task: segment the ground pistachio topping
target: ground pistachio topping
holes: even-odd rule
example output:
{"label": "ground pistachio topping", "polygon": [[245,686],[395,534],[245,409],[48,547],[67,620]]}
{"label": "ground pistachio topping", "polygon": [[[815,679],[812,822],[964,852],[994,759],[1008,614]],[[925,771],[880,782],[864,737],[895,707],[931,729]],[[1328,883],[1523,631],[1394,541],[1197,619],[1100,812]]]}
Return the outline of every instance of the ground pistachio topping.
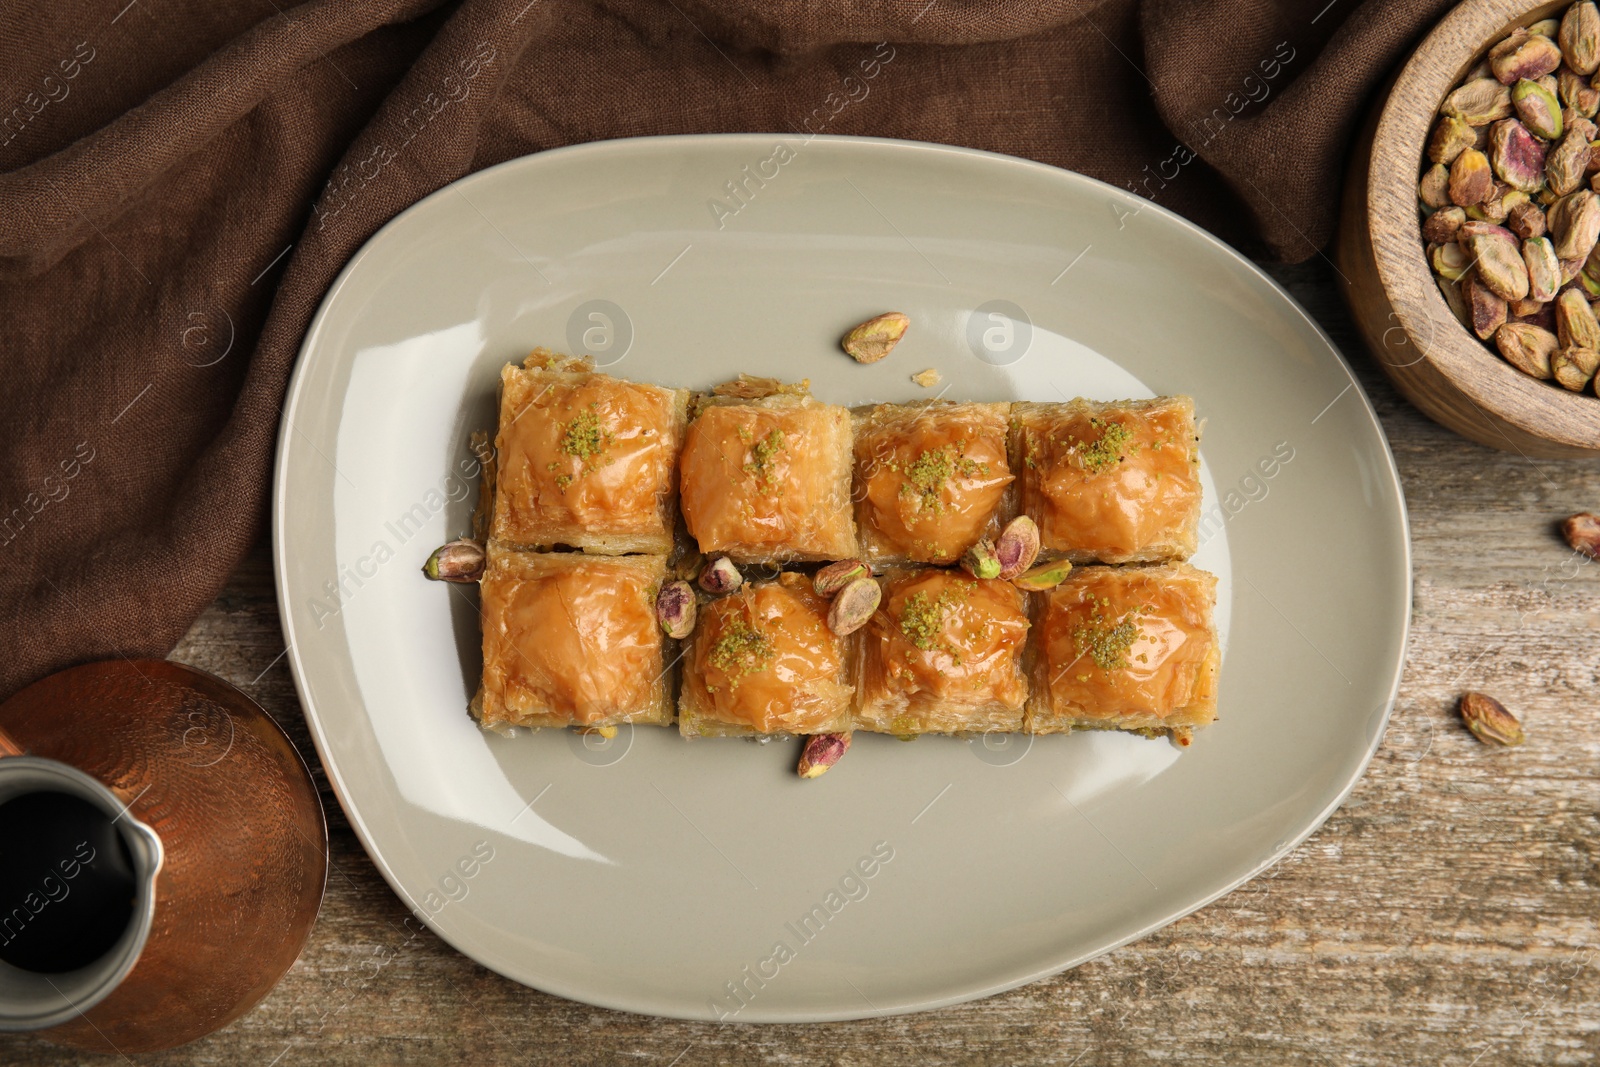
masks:
{"label": "ground pistachio topping", "polygon": [[988,466],[965,457],[965,440],[954,443],[923,451],[917,458],[904,467],[905,478],[900,491],[902,495],[919,497],[921,508],[937,515],[942,513],[944,505],[941,495],[946,484],[952,476],[971,478],[988,474]]}
{"label": "ground pistachio topping", "polygon": [[[562,453],[582,461],[582,475],[606,465],[605,450],[616,438],[603,425],[594,405],[590,403],[589,410],[579,412],[562,432]],[[573,481],[573,475],[563,474],[555,480],[555,486],[564,494]],[[547,469],[554,473],[555,465],[547,463]]]}
{"label": "ground pistachio topping", "polygon": [[1131,443],[1135,434],[1119,422],[1107,422],[1091,417],[1090,424],[1100,430],[1099,436],[1092,442],[1072,441],[1068,451],[1077,457],[1083,469],[1092,474],[1103,473],[1137,452],[1138,446]]}
{"label": "ground pistachio topping", "polygon": [[[919,590],[907,598],[902,607],[898,623],[902,634],[920,651],[931,651],[940,647],[940,639],[946,614],[965,603],[970,588],[948,588],[932,598],[925,590]],[[954,657],[957,650],[945,648]]]}
{"label": "ground pistachio topping", "polygon": [[1104,598],[1095,601],[1089,620],[1073,628],[1073,637],[1076,653],[1081,658],[1087,654],[1101,670],[1108,671],[1128,668],[1131,664],[1129,654],[1131,647],[1140,637],[1142,632],[1137,622],[1138,610],[1130,610],[1114,622],[1107,617],[1104,610],[1109,602]]}
{"label": "ground pistachio topping", "polygon": [[[744,473],[751,476],[764,491],[773,491],[776,487],[776,474],[773,468],[778,453],[787,447],[784,431],[774,428],[760,440],[751,445],[749,452],[750,458],[743,466]],[[749,432],[741,428],[740,437],[746,439]]]}
{"label": "ground pistachio topping", "polygon": [[736,687],[746,675],[768,669],[774,654],[769,638],[751,625],[749,620],[741,616],[728,619],[707,655],[707,662],[727,678],[730,688]]}

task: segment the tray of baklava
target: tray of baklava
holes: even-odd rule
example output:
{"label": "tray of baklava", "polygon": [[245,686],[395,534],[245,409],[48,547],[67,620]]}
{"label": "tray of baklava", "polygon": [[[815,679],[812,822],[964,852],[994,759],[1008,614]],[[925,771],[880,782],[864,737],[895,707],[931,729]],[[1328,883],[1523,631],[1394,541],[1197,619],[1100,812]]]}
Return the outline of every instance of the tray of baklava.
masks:
{"label": "tray of baklava", "polygon": [[482,727],[504,733],[550,727],[608,734],[622,724],[676,728],[685,738],[805,736],[799,773],[814,778],[842,757],[855,730],[900,736],[1126,730],[1189,745],[1193,730],[1216,719],[1220,647],[1213,618],[1216,578],[1186,562],[1196,550],[1202,499],[1195,404],[1184,395],[1114,402],[972,403],[951,399],[845,408],[816,401],[804,383],[742,377],[699,393],[611,376],[584,360],[541,350],[501,370],[497,424],[472,438],[483,469],[472,535],[441,546],[423,568],[427,577],[480,585],[483,668],[469,711]]}

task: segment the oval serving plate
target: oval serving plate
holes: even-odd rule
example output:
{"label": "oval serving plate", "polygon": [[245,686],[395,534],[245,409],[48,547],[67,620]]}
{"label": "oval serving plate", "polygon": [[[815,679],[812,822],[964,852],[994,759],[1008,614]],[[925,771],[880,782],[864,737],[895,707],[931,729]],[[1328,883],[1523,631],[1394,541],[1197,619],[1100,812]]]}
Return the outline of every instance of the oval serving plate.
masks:
{"label": "oval serving plate", "polygon": [[[1217,240],[1160,207],[1093,180],[1032,162],[951,147],[859,139],[738,134],[593,143],[510,161],[443,188],[387,224],[345,268],[308,333],[285,408],[274,497],[275,571],[294,673],[320,756],[354,828],[393,889],[451,945],[497,972],[551,993],[607,1007],[689,1018],[753,1021],[829,1020],[930,1008],[994,993],[1069,967],[1170,923],[1258,873],[1312,832],[1345,797],[1377,747],[1399,683],[1409,618],[1410,550],[1398,475],[1369,403],[1327,337],[1271,280]],[[417,570],[435,545],[466,532],[477,487],[468,434],[493,425],[496,372],[537,345],[590,352],[612,373],[673,386],[705,387],[740,372],[809,381],[825,402],[1089,398],[1193,394],[1203,417],[1206,497],[1199,565],[1217,573],[1225,650],[1218,719],[1187,748],[1114,733],[901,741],[860,734],[849,756],[821,780],[795,778],[796,742],[682,741],[673,730],[625,728],[610,742],[553,730],[507,738],[480,732],[463,711],[479,670],[474,591],[425,581]],[[888,360],[860,367],[836,348],[844,329],[886,309],[907,312],[914,326]],[[921,390],[908,376],[931,366],[944,375],[941,389]]]}

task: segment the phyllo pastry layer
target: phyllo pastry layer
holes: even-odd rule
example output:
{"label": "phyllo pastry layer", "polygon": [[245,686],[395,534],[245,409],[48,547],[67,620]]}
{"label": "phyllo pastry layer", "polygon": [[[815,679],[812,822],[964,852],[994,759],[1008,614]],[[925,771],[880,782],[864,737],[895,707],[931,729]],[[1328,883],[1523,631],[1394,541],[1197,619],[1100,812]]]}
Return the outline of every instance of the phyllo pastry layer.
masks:
{"label": "phyllo pastry layer", "polygon": [[786,393],[755,398],[713,396],[701,399],[699,412],[689,425],[680,461],[681,503],[687,528],[704,554],[724,553],[740,563],[834,560],[852,557],[857,552],[851,505],[851,424],[848,410],[818,402],[808,396]]}
{"label": "phyllo pastry layer", "polygon": [[1020,731],[1029,688],[1023,661],[1030,627],[1025,595],[1008,582],[975,579],[964,572],[928,568],[891,571],[884,579],[884,601],[866,629],[862,644],[859,701],[853,719],[859,729],[905,736],[929,733]]}
{"label": "phyllo pastry layer", "polygon": [[632,382],[593,372],[586,361],[564,359],[539,349],[520,367],[508,364],[502,371],[495,499],[491,536],[507,545],[530,549],[566,545],[601,554],[670,552],[674,527],[677,460],[687,413],[688,392]]}
{"label": "phyllo pastry layer", "polygon": [[1007,457],[1007,432],[1010,404],[939,403],[912,405],[881,405],[855,411],[855,493],[862,548],[868,562],[954,563],[971,544],[998,531],[1013,476]]}
{"label": "phyllo pastry layer", "polygon": [[1201,498],[1198,445],[1192,398],[1182,396],[1100,403],[1080,399],[1064,404],[1014,404],[1013,463],[1022,479],[1020,508],[1039,525],[1042,552],[1049,558],[1120,563],[1188,558],[1196,550]]}
{"label": "phyllo pastry layer", "polygon": [[828,601],[812,592],[808,578],[787,573],[775,581],[749,583],[733,594],[703,606],[686,655],[679,707],[680,727],[684,736],[718,736],[760,734],[809,734],[847,730],[852,699],[850,641],[834,634],[827,625]]}
{"label": "phyllo pastry layer", "polygon": [[481,687],[471,709],[482,725],[557,726],[600,726],[626,722],[664,724],[671,722],[672,706],[663,652],[664,637],[655,617],[654,600],[667,570],[662,556],[605,557],[571,553],[527,553],[507,550],[491,541],[486,569],[480,586],[484,660]]}
{"label": "phyllo pastry layer", "polygon": [[1220,648],[1213,620],[1216,579],[1211,574],[1181,563],[1129,567],[1087,567],[1075,569],[1063,584],[1043,595],[1035,631],[1034,685],[1027,718],[1029,732],[1048,733],[1079,727],[1121,729],[1173,736],[1186,743],[1191,728],[1214,720]]}

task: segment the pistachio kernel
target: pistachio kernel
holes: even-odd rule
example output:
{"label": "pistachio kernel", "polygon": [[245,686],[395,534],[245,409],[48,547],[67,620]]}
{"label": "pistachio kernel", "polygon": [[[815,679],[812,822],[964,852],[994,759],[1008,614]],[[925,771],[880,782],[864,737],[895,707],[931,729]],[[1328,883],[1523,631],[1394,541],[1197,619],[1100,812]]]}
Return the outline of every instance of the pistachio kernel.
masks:
{"label": "pistachio kernel", "polygon": [[424,575],[431,580],[459,583],[472,583],[480,580],[484,572],[486,560],[484,545],[480,542],[472,539],[459,539],[446,543],[433,551],[421,569]]}
{"label": "pistachio kernel", "polygon": [[874,363],[886,357],[904,336],[910,324],[909,316],[898,312],[890,312],[877,316],[859,324],[846,333],[841,342],[843,349],[860,363],[867,364]]}
{"label": "pistachio kernel", "polygon": [[846,584],[835,596],[829,610],[827,620],[829,628],[838,636],[846,636],[865,625],[876,611],[881,600],[881,589],[877,581],[870,577],[860,577]]}
{"label": "pistachio kernel", "polygon": [[1525,736],[1521,723],[1497,700],[1482,693],[1468,692],[1461,699],[1458,712],[1473,735],[1486,744],[1496,744],[1504,746],[1517,746],[1524,743]]}
{"label": "pistachio kernel", "polygon": [[817,734],[806,738],[797,767],[798,776],[806,780],[819,777],[840,760],[850,748],[852,735],[846,732]]}

